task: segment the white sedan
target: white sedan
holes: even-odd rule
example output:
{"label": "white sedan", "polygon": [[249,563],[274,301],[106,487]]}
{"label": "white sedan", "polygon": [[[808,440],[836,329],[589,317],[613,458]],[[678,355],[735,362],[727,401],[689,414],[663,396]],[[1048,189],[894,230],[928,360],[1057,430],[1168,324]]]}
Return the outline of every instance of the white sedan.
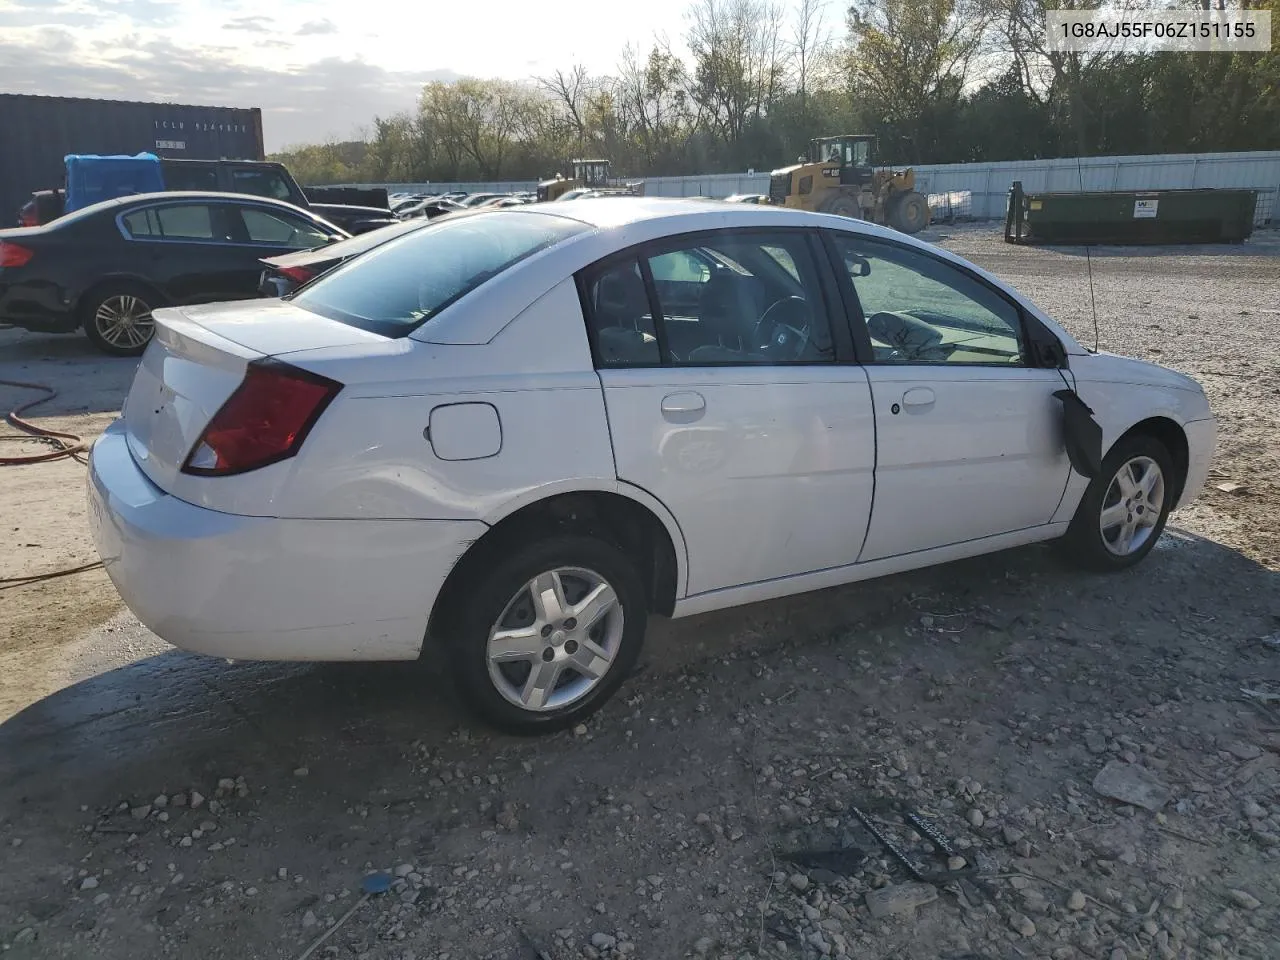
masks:
{"label": "white sedan", "polygon": [[913,238],[847,218],[712,201],[608,198],[451,216],[351,260],[289,298],[155,311],[157,334],[144,356],[122,414],[92,448],[89,495],[96,544],[121,595],[143,623],[177,647],[231,659],[413,660],[443,643],[470,701],[486,719],[509,729],[555,730],[594,712],[621,684],[638,656],[650,613],[680,617],[1061,537],[1071,556],[1094,569],[1124,570],[1151,552],[1171,509],[1196,495],[1209,469],[1216,424],[1196,382],[1152,364],[1087,350],[1040,310],[986,271]]}

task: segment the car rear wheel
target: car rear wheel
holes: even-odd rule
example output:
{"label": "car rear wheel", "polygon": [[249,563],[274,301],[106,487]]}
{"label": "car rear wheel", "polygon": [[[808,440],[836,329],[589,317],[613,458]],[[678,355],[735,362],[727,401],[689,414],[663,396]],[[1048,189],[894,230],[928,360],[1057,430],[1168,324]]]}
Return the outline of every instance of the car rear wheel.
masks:
{"label": "car rear wheel", "polygon": [[114,356],[135,356],[141,354],[153,336],[155,329],[152,311],[159,303],[154,293],[139,285],[120,284],[101,288],[90,294],[84,305],[83,326],[91,342],[101,351]]}
{"label": "car rear wheel", "polygon": [[443,638],[468,701],[485,721],[513,733],[543,733],[562,729],[595,712],[620,687],[638,657],[644,638],[647,614],[643,584],[630,560],[615,546],[596,537],[565,534],[518,548],[462,589],[466,592],[446,624]]}
{"label": "car rear wheel", "polygon": [[1104,571],[1122,570],[1137,564],[1153,549],[1163,530],[1175,499],[1175,474],[1171,457],[1164,445],[1152,437],[1140,434],[1120,440],[1104,459],[1100,475],[1090,483],[1062,543],[1069,557],[1086,568]]}

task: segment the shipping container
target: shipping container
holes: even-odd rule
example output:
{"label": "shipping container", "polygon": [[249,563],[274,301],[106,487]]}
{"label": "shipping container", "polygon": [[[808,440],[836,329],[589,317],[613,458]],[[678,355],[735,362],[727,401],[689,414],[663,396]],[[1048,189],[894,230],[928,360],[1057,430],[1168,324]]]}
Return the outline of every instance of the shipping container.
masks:
{"label": "shipping container", "polygon": [[19,208],[35,190],[61,187],[65,170],[64,157],[70,154],[130,155],[148,151],[167,158],[264,160],[261,109],[0,94],[0,227],[12,226]]}

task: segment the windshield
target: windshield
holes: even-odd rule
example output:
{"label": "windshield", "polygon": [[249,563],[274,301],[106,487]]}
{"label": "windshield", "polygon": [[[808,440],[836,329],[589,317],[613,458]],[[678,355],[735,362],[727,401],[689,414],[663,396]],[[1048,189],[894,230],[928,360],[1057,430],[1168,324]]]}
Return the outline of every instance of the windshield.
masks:
{"label": "windshield", "polygon": [[427,229],[412,232],[353,259],[303,289],[291,299],[295,305],[335,320],[389,337],[404,337],[456,300],[514,264],[569,237],[590,229],[578,221],[543,214],[503,210],[441,219]]}

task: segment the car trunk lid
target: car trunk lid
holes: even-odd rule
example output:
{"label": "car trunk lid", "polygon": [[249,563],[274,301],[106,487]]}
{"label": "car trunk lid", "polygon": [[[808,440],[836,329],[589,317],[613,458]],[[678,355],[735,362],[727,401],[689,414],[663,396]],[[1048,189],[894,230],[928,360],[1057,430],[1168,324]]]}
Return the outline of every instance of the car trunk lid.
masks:
{"label": "car trunk lid", "polygon": [[383,342],[386,338],[333,321],[281,302],[265,301],[237,304],[162,309],[155,311],[156,334],[140,363],[123,411],[129,449],[147,477],[164,491],[181,496],[189,481],[201,481],[181,474],[182,466],[213,417],[244,380],[248,363],[267,357],[370,341]]}

